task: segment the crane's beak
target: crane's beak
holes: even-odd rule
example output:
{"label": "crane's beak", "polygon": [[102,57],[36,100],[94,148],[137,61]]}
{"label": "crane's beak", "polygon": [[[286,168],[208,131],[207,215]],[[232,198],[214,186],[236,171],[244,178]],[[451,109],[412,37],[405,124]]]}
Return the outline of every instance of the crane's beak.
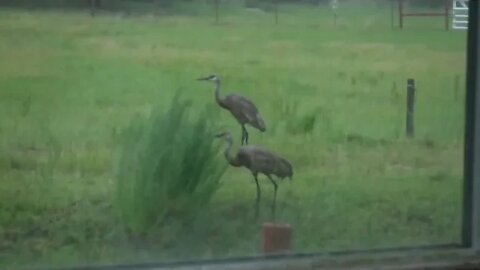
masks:
{"label": "crane's beak", "polygon": [[197,81],[204,81],[209,80],[209,77],[206,77],[202,78],[198,78]]}

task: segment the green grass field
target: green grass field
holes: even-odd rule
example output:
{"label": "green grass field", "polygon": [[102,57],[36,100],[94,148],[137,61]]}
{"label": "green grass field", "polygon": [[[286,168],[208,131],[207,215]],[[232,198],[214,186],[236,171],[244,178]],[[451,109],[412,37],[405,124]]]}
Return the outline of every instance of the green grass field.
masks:
{"label": "green grass field", "polygon": [[[214,73],[222,77],[223,93],[237,92],[254,100],[266,120],[267,132],[263,134],[250,128],[250,142],[272,149],[292,162],[295,171],[294,180],[280,183],[277,211],[278,222],[291,224],[294,229],[293,250],[299,252],[460,242],[461,221],[465,50],[465,32],[444,31],[441,19],[409,19],[403,31],[390,29],[389,9],[368,5],[342,7],[336,27],[327,8],[281,6],[279,25],[274,25],[273,14],[228,7],[221,14],[221,23],[215,26],[209,9],[183,9],[180,15],[156,17],[147,15],[124,18],[116,14],[101,14],[93,19],[84,12],[2,10],[0,16],[0,263],[2,269],[21,266],[65,266],[94,263],[116,263],[257,255],[260,250],[260,225],[269,219],[269,205],[274,192],[265,176],[260,180],[263,191],[261,220],[253,220],[255,185],[247,169],[228,168],[219,191],[194,222],[181,225],[175,223],[162,225],[143,241],[128,239],[112,207],[114,185],[113,164],[119,131],[136,117],[167,105],[178,89],[198,105],[209,104],[215,109],[212,84],[195,82],[196,78]],[[405,91],[407,77],[417,81],[416,119],[416,138],[404,138]],[[220,111],[219,131],[231,130],[237,147],[241,129],[226,111]],[[458,90],[454,87],[457,75],[460,79]]]}

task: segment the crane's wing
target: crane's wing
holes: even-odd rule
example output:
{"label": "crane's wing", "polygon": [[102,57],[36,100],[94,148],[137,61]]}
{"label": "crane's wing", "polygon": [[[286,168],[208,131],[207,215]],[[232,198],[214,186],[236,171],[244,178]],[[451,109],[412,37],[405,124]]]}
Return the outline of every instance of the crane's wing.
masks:
{"label": "crane's wing", "polygon": [[231,95],[226,96],[225,100],[229,105],[233,114],[237,117],[239,117],[245,120],[245,122],[255,127],[263,132],[266,131],[266,125],[255,104],[248,99],[242,96],[234,94],[229,94]]}
{"label": "crane's wing", "polygon": [[260,146],[256,145],[248,145],[240,147],[238,154],[248,165],[256,171],[261,172],[267,174],[272,174],[282,179],[287,177],[291,179],[293,176],[293,168],[291,164],[285,159],[275,154]]}
{"label": "crane's wing", "polygon": [[275,169],[276,157],[271,153],[267,150],[260,146],[254,145],[246,145],[248,146],[243,146],[239,148],[237,156],[241,159],[251,168],[255,171],[270,174],[274,173]]}

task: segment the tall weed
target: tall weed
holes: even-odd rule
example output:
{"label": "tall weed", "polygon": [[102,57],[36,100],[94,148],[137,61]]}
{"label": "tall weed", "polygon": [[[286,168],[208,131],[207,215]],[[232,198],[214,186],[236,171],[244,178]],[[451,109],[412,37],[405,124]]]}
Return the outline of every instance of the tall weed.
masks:
{"label": "tall weed", "polygon": [[145,119],[135,119],[123,134],[123,138],[115,169],[117,182],[116,203],[119,213],[127,228],[134,233],[144,233],[157,224],[164,222],[172,218],[178,221],[193,216],[201,211],[207,205],[219,186],[221,177],[226,169],[225,163],[221,162],[217,146],[213,139],[215,131],[211,119],[215,117],[205,109],[202,113],[193,116],[193,108],[191,102],[183,100],[177,95],[166,112],[162,113],[158,110],[154,110],[150,116]]}

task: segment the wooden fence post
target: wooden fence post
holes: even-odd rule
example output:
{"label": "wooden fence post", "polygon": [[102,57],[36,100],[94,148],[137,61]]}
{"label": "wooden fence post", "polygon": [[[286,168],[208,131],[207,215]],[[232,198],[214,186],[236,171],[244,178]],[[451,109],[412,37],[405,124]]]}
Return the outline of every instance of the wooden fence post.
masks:
{"label": "wooden fence post", "polygon": [[215,23],[218,24],[219,22],[219,0],[215,0]]}
{"label": "wooden fence post", "polygon": [[278,0],[276,0],[274,1],[275,9],[275,24],[278,25]]}
{"label": "wooden fence post", "polygon": [[90,2],[90,14],[93,18],[95,15],[96,11],[102,7],[102,3],[101,0],[89,0]]}
{"label": "wooden fence post", "polygon": [[449,31],[449,12],[450,4],[450,0],[445,0],[444,14],[445,18],[445,30]]}
{"label": "wooden fence post", "polygon": [[93,17],[95,16],[95,0],[89,0],[90,4],[90,16]]}
{"label": "wooden fence post", "polygon": [[414,115],[415,93],[415,83],[414,79],[408,79],[407,82],[407,99],[406,120],[406,136],[411,138],[414,137]]}
{"label": "wooden fence post", "polygon": [[337,21],[338,13],[337,15],[338,6],[338,2],[339,1],[335,0],[331,2],[331,8],[333,13],[334,25],[335,26],[337,25]]}
{"label": "wooden fence post", "polygon": [[391,29],[394,29],[394,18],[395,10],[395,6],[393,1],[391,1],[391,13],[390,11],[391,15],[390,13],[391,19]]}
{"label": "wooden fence post", "polygon": [[399,5],[398,9],[399,7],[399,25],[400,29],[403,29],[403,0],[398,0]]}

